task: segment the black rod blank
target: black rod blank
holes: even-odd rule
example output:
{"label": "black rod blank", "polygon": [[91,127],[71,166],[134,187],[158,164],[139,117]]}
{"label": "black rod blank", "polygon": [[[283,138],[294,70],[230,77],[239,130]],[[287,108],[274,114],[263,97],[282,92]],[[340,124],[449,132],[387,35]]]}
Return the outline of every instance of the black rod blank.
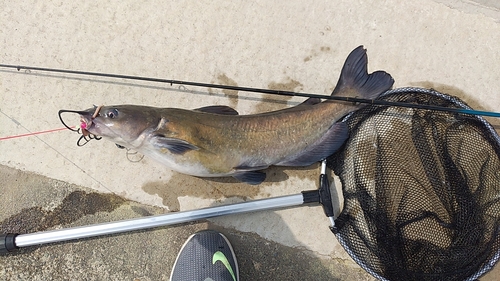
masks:
{"label": "black rod blank", "polygon": [[500,113],[459,108],[452,108],[429,105],[406,103],[408,102],[392,102],[381,100],[334,96],[286,91],[266,89],[225,85],[187,81],[148,77],[127,75],[96,72],[82,71],[50,68],[16,65],[0,64],[0,67],[21,70],[28,70],[80,75],[89,76],[123,79],[144,81],[169,84],[174,85],[184,85],[211,88],[233,90],[239,91],[288,96],[297,96],[309,98],[316,98],[340,101],[358,103],[386,106],[392,106],[430,110],[465,114],[481,116],[496,117],[500,117]]}

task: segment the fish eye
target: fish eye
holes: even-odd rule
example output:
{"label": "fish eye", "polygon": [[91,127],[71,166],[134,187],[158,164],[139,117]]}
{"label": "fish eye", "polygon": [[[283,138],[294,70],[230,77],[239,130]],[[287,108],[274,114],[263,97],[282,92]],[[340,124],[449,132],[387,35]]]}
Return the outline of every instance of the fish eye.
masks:
{"label": "fish eye", "polygon": [[107,117],[112,119],[118,117],[118,110],[116,109],[113,109],[109,110],[106,114]]}

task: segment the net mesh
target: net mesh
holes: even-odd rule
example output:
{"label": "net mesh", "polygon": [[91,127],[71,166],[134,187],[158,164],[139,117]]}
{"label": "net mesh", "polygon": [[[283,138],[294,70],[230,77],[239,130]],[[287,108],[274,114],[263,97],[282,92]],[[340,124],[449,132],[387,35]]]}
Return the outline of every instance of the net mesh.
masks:
{"label": "net mesh", "polygon": [[[336,226],[334,230],[338,239],[355,261],[374,276],[383,280],[474,280],[492,268],[498,259],[500,244],[499,228],[500,218],[500,139],[494,130],[483,118],[469,115],[408,108],[383,106],[367,106],[344,118],[350,129],[350,138],[342,150],[328,158],[329,167],[341,178],[344,200],[344,209],[335,221]],[[432,90],[416,88],[400,88],[386,93],[380,99],[391,101],[471,109],[458,99]]]}

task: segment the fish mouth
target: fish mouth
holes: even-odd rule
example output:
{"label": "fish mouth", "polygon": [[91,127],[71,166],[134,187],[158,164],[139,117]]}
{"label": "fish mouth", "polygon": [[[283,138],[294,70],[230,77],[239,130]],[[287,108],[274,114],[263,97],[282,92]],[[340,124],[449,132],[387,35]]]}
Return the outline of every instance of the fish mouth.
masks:
{"label": "fish mouth", "polygon": [[82,116],[81,114],[80,119],[80,128],[83,135],[86,136],[90,134],[91,133],[90,131],[94,125],[93,118],[90,118],[86,116]]}
{"label": "fish mouth", "polygon": [[[82,146],[89,142],[92,139],[100,140],[101,139],[98,135],[94,133],[96,125],[95,124],[94,119],[98,116],[100,111],[103,105],[99,106],[95,106],[86,110],[81,111],[71,110],[67,110],[63,109],[58,111],[59,118],[62,124],[69,130],[75,132],[83,134],[78,140],[77,143],[78,146]],[[63,115],[65,113],[74,113],[79,114],[80,118],[80,126],[75,129],[75,126],[68,126],[64,120]]]}
{"label": "fish mouth", "polygon": [[[95,106],[86,110],[81,111],[71,110],[60,110],[58,114],[61,122],[67,129],[81,133],[86,136],[92,133],[88,130],[95,127],[94,123],[94,119],[98,116],[100,111],[103,106]],[[63,119],[62,114],[65,113],[75,113],[80,115],[80,125],[78,129],[74,129],[74,125],[73,127],[68,126]]]}
{"label": "fish mouth", "polygon": [[84,136],[87,136],[92,133],[93,134],[90,130],[95,127],[94,119],[98,116],[100,111],[103,106],[104,105],[99,105],[101,106],[94,106],[94,111],[92,114],[92,109],[89,109],[85,111],[79,113],[80,115],[80,128]]}
{"label": "fish mouth", "polygon": [[91,113],[91,109],[84,111],[84,115],[80,113],[80,129],[82,130],[82,134],[85,136],[91,133],[89,131],[94,125],[94,120],[99,114],[99,112],[102,106],[98,106],[100,107],[94,107],[94,109],[95,109],[93,113]]}

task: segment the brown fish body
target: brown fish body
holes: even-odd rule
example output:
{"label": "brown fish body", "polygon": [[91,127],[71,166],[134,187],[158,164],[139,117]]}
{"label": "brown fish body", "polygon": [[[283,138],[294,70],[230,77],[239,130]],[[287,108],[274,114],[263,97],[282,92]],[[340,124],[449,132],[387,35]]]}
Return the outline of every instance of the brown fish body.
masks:
{"label": "brown fish body", "polygon": [[234,116],[208,113],[191,110],[168,108],[159,111],[162,117],[170,121],[157,131],[168,137],[179,138],[196,145],[199,149],[189,151],[176,157],[178,162],[201,162],[212,174],[230,174],[234,168],[251,162],[256,167],[275,165],[285,160],[288,156],[305,149],[319,138],[341,117],[356,108],[355,106],[329,102],[324,102],[313,105],[303,105],[301,109],[293,108],[267,113],[251,115],[240,115]]}
{"label": "brown fish body", "polygon": [[[81,115],[87,123],[88,132],[108,139],[120,145],[136,150],[181,173],[204,177],[232,176],[242,181],[256,185],[265,179],[265,174],[259,171],[272,165],[293,166],[308,166],[329,156],[339,148],[348,137],[347,125],[335,122],[348,113],[361,107],[352,103],[327,101],[321,102],[317,99],[310,99],[298,106],[271,112],[249,115],[237,115],[236,111],[224,106],[213,106],[192,110],[173,108],[160,108],[131,105],[106,106],[101,108],[97,115],[90,108],[87,115]],[[370,74],[366,72],[367,62],[366,52],[361,46],[350,53],[345,63],[338,84],[332,94],[349,97],[374,98],[392,87],[393,81],[390,75],[380,71]]]}

